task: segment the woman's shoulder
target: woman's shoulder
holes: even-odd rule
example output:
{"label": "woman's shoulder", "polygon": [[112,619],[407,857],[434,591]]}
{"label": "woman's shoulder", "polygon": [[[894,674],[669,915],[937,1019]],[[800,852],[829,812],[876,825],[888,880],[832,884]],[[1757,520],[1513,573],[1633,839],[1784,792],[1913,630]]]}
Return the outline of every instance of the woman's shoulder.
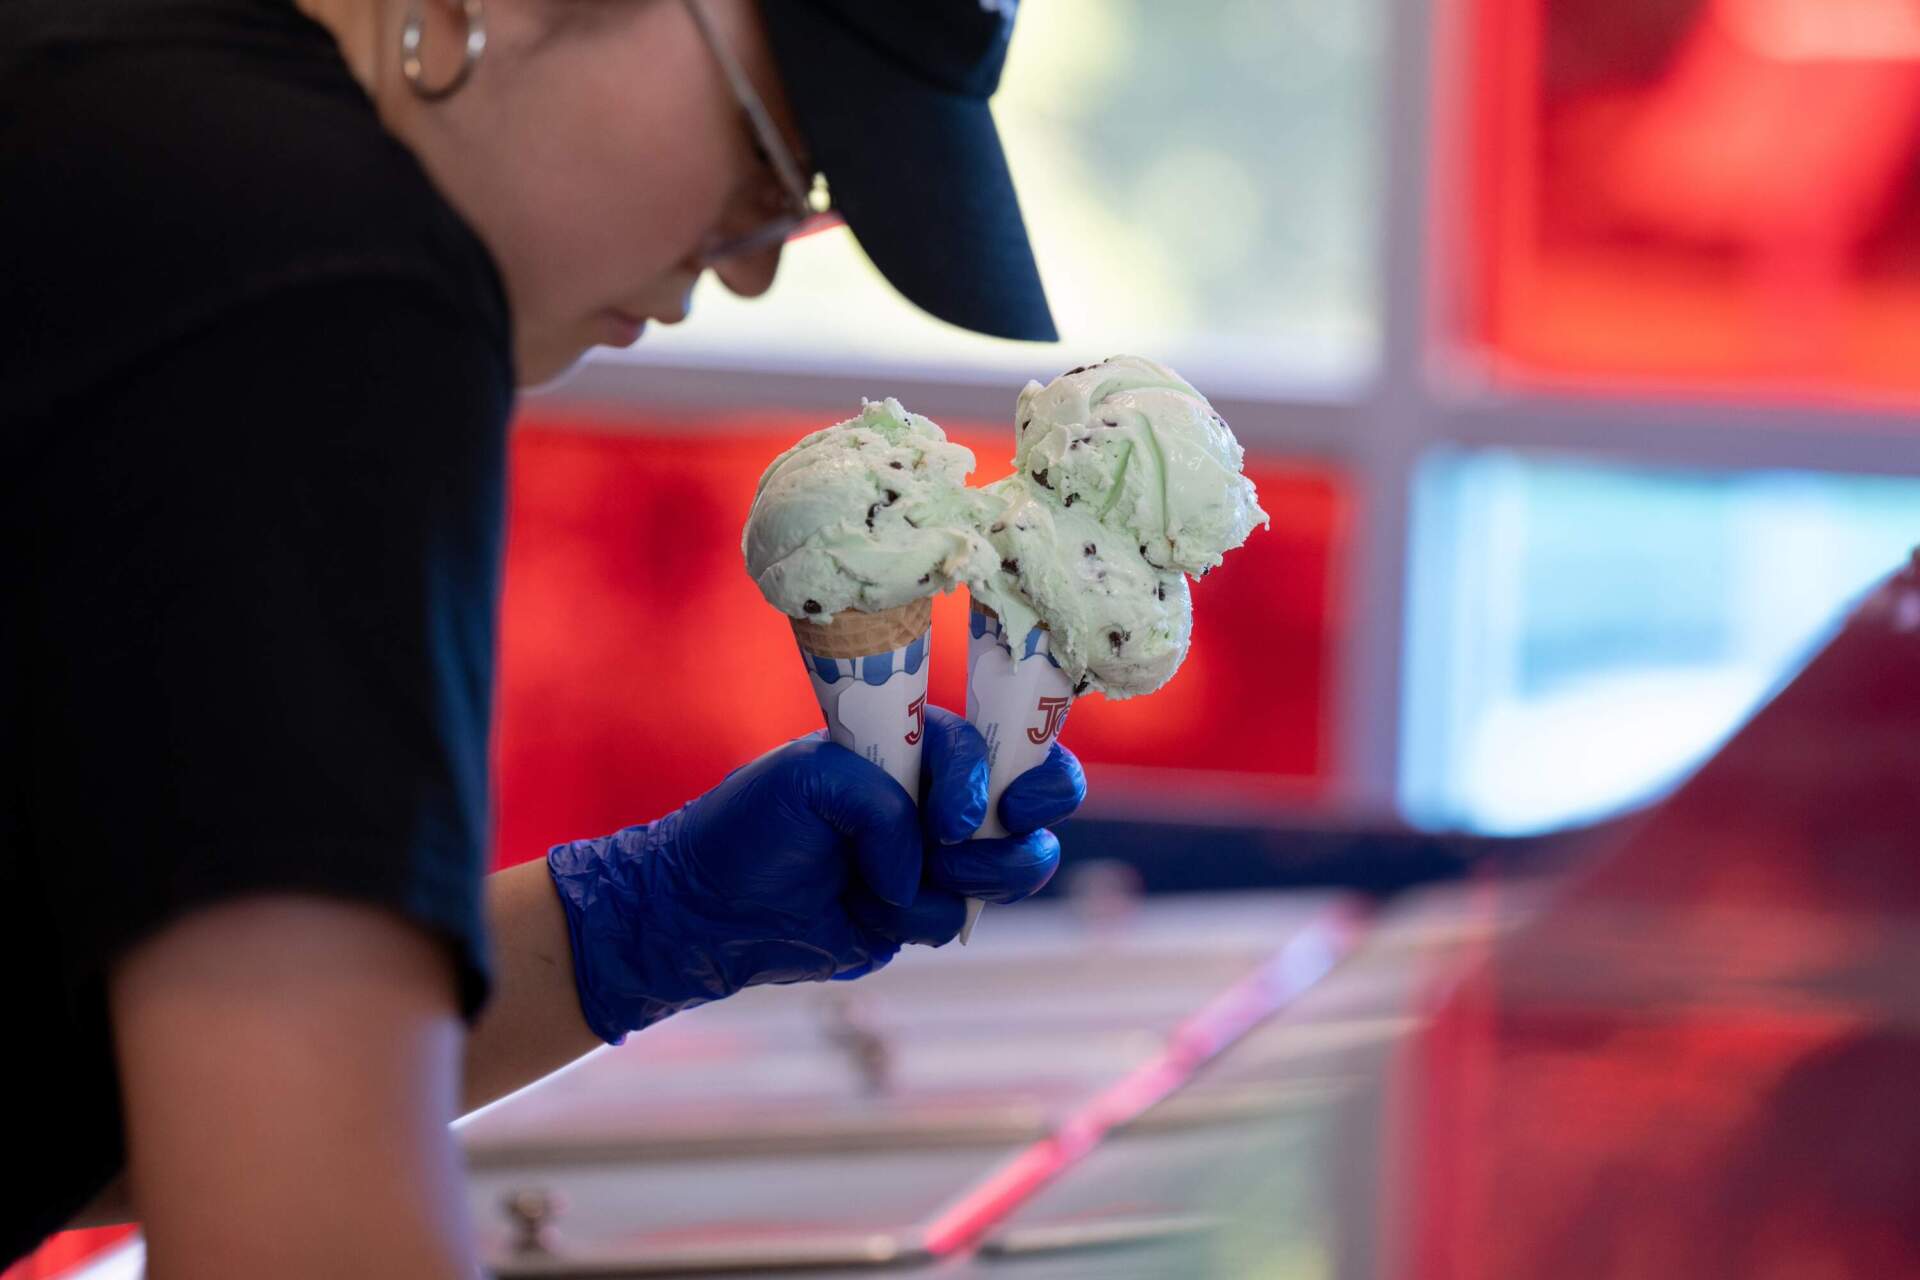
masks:
{"label": "woman's shoulder", "polygon": [[480,241],[438,193],[414,157],[386,130],[324,31],[275,0],[90,0],[84,20],[0,18],[11,53],[0,62],[0,155],[0,271],[18,305],[0,329],[0,387],[17,394],[24,379],[71,387],[271,292],[334,280],[380,279],[428,293],[484,333],[508,359],[506,305],[495,266]]}

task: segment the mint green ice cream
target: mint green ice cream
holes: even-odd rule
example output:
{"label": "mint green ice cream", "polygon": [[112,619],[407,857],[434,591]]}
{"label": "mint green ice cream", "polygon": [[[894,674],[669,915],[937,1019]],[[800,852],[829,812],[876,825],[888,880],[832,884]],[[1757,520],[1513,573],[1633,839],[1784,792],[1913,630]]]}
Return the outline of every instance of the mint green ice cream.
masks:
{"label": "mint green ice cream", "polygon": [[991,501],[965,484],[975,462],[971,451],[950,441],[936,424],[889,399],[864,402],[860,416],[810,434],[776,458],[760,479],[741,546],[749,572],[770,604],[789,616],[823,622],[842,611],[879,612],[942,592],[989,571],[995,560],[980,531]]}
{"label": "mint green ice cream", "polygon": [[865,403],[859,417],[810,434],[779,456],[762,476],[742,540],[748,570],[768,601],[788,616],[823,622],[843,611],[879,612],[967,584],[974,599],[997,612],[1013,636],[1044,624],[1051,653],[1081,693],[1094,688],[1117,700],[1155,691],[1170,679],[1186,655],[1193,627],[1189,577],[1201,577],[1268,519],[1242,470],[1243,452],[1226,423],[1197,391],[1166,367],[1138,357],[1118,356],[1024,389],[1018,398],[1015,473],[981,490],[966,487],[974,455],[893,399]]}
{"label": "mint green ice cream", "polygon": [[1050,650],[1081,691],[1096,689],[1116,700],[1154,691],[1169,680],[1186,654],[1193,626],[1187,576],[1201,577],[1268,519],[1242,470],[1243,452],[1227,425],[1197,391],[1166,367],[1140,357],[1118,356],[1024,389],[1018,399],[1015,473],[986,488],[998,504],[983,529],[1000,563],[993,571],[968,580],[973,597],[997,612],[1013,635],[1043,623],[1050,632]]}

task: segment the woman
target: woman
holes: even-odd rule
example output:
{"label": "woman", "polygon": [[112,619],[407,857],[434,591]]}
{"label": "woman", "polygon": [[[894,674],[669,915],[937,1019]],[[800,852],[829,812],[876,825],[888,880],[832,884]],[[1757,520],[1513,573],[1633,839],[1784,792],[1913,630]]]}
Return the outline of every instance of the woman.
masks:
{"label": "woman", "polygon": [[0,1263],[67,1223],[139,1217],[153,1276],[457,1276],[475,1269],[448,1120],[659,1018],[750,984],[858,976],[910,943],[951,939],[970,895],[1011,902],[1043,885],[1059,856],[1045,825],[1077,807],[1084,784],[1064,752],[1016,782],[1000,809],[1015,838],[958,844],[985,816],[983,744],[957,716],[930,716],[921,804],[852,753],[806,738],[751,763],[672,816],[483,879],[488,721],[506,423],[515,387],[555,377],[595,343],[633,341],[648,321],[679,322],[704,270],[741,295],[764,291],[823,171],[851,228],[898,287],[937,315],[1007,337],[1051,338],[1051,325],[986,107],[1008,39],[1012,3],[860,4],[847,0],[302,0],[3,0],[0,4],[0,415],[7,610],[0,612],[0,953],[16,1067],[12,1147],[33,1178],[0,1212]]}

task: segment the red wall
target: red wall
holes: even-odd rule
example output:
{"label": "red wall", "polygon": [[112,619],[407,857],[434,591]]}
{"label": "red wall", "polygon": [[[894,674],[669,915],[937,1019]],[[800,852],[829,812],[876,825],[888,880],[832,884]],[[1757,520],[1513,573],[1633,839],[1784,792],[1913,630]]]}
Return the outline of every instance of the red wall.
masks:
{"label": "red wall", "polygon": [[[515,444],[498,724],[498,860],[504,865],[536,856],[557,840],[605,832],[668,811],[779,741],[818,728],[819,719],[784,620],[764,603],[741,565],[739,539],[757,476],[775,453],[821,420],[788,415],[609,425],[561,421],[535,414],[521,424]],[[1248,466],[1275,521],[1197,588],[1195,649],[1173,683],[1149,700],[1110,704],[1095,696],[1076,706],[1065,740],[1090,763],[1168,766],[1280,777],[1309,794],[1326,779],[1331,751],[1327,728],[1336,614],[1331,582],[1350,507],[1336,474],[1272,458],[1253,458]],[[936,607],[932,696],[938,704],[963,708],[964,599],[956,594]],[[965,426],[949,430],[981,458],[980,479],[1005,471],[1006,429]]]}

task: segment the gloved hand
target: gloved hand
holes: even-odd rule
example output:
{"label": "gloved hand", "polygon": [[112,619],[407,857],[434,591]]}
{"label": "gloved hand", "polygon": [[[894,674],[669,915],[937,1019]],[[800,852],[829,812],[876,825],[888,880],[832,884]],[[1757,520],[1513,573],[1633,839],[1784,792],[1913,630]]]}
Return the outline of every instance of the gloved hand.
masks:
{"label": "gloved hand", "polygon": [[719,999],[745,986],[857,977],[882,967],[906,942],[940,946],[959,932],[968,895],[1006,904],[1036,893],[1058,868],[1059,843],[1044,827],[1071,814],[1084,797],[1085,780],[1074,757],[1056,743],[1047,760],[1010,783],[998,808],[1010,837],[966,842],[985,817],[988,774],[984,739],[963,717],[928,706],[919,808],[885,771],[817,734],[796,740],[736,770],[711,791],[662,819],[597,839],[557,845],[547,861],[567,917],[579,1000],[591,1030],[610,1043],[680,1010]]}

